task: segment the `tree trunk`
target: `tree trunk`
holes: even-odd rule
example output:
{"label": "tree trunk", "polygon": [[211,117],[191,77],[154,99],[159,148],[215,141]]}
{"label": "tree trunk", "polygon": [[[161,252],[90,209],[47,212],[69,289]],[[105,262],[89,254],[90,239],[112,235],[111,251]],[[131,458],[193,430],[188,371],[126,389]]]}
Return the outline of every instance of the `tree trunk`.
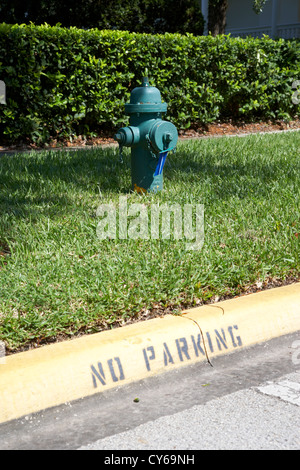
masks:
{"label": "tree trunk", "polygon": [[209,0],[208,13],[208,31],[214,36],[225,33],[226,19],[226,14],[228,6],[228,0]]}

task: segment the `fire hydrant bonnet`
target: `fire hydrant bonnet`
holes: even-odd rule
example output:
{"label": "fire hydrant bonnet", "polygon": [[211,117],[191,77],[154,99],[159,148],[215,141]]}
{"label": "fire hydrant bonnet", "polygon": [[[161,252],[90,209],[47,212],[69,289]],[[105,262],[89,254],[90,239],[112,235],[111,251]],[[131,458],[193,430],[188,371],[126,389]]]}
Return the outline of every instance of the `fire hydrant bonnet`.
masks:
{"label": "fire hydrant bonnet", "polygon": [[142,83],[142,87],[137,87],[132,90],[130,99],[130,103],[125,104],[125,113],[129,115],[133,113],[165,113],[167,110],[167,103],[162,103],[160,91],[155,87],[150,86],[149,82],[147,77],[144,77]]}

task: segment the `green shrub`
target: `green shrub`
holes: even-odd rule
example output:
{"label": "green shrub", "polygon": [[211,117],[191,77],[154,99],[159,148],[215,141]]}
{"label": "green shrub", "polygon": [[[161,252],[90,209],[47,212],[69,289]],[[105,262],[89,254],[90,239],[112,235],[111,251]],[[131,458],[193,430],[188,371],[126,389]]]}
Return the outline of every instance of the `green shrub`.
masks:
{"label": "green shrub", "polygon": [[100,29],[123,30],[139,33],[157,34],[170,33],[182,33],[203,34],[204,21],[199,0],[87,0],[63,0],[13,0],[1,0],[0,9],[1,22],[10,23],[28,24],[33,23],[39,25],[46,23],[53,26],[59,24],[64,27],[74,26],[84,29],[96,28]]}
{"label": "green shrub", "polygon": [[0,29],[0,79],[6,82],[7,106],[0,106],[0,128],[1,140],[10,142],[26,139],[40,143],[47,142],[50,138],[94,133],[104,129],[111,130],[127,122],[124,113],[124,104],[128,101],[132,88],[139,85],[143,75],[148,72],[151,83],[159,88],[164,99],[168,104],[168,117],[180,128],[188,127],[194,123],[207,123],[228,118],[245,120],[290,119],[299,113],[299,106],[292,102],[292,82],[300,78],[300,50],[298,41],[272,40],[267,37],[260,39],[241,39],[228,36],[209,37],[177,34],[153,35],[131,33],[124,31],[66,29],[58,26],[13,25],[1,24]]}

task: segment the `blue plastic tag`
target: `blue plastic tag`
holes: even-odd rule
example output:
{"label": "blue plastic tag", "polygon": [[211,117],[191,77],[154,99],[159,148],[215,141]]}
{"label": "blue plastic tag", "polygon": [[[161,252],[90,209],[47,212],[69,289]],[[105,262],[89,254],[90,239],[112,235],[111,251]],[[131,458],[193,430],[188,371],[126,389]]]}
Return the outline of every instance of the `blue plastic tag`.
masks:
{"label": "blue plastic tag", "polygon": [[168,152],[169,151],[164,151],[159,154],[159,158],[157,166],[155,171],[154,176],[157,176],[161,174],[163,170],[163,169],[166,159]]}

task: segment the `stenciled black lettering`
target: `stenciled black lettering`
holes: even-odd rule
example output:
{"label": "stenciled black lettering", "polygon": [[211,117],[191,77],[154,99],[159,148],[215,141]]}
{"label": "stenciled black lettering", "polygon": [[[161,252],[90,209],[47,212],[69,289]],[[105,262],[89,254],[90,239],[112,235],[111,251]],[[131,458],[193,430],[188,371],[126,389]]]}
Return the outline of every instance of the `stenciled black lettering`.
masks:
{"label": "stenciled black lettering", "polygon": [[199,350],[202,355],[205,355],[205,353],[200,344],[201,344],[201,336],[202,335],[198,334],[197,341],[197,343],[193,335],[191,335],[191,338],[195,353],[196,357],[199,357]]}
{"label": "stenciled black lettering", "polygon": [[[151,368],[150,365],[150,360],[154,360],[155,358],[155,353],[153,345],[143,349],[143,353],[146,366],[146,367],[149,372]],[[147,352],[151,353],[150,354],[149,356]]]}
{"label": "stenciled black lettering", "polygon": [[118,378],[115,372],[115,370],[113,364],[113,359],[110,359],[107,361],[111,375],[113,381],[116,382],[120,380],[124,380],[125,378],[122,366],[119,357],[115,357],[114,360],[117,364],[119,371],[120,374]]}
{"label": "stenciled black lettering", "polygon": [[170,363],[174,363],[174,361],[171,355],[167,345],[166,343],[163,343],[164,349],[163,354],[164,352],[164,365],[167,366],[169,362]]}
{"label": "stenciled black lettering", "polygon": [[211,339],[209,332],[206,332],[206,335],[208,342],[209,347],[211,352],[215,352],[214,351]]}
{"label": "stenciled black lettering", "polygon": [[239,330],[237,325],[233,325],[228,327],[228,331],[230,335],[232,342],[233,346],[235,347],[242,346],[242,341],[239,335],[235,337],[233,333],[233,329]]}
{"label": "stenciled black lettering", "polygon": [[92,365],[91,364],[92,376],[93,384],[94,388],[97,388],[97,380],[95,379],[98,379],[102,385],[106,385],[105,379],[105,375],[103,370],[102,363],[100,362],[98,362],[98,372],[97,369]]}
{"label": "stenciled black lettering", "polygon": [[217,344],[219,350],[222,350],[222,344],[225,349],[228,349],[228,347],[226,343],[226,339],[224,330],[221,328],[222,337],[216,328],[214,331],[215,331]]}
{"label": "stenciled black lettering", "polygon": [[[178,354],[180,361],[184,361],[183,355],[183,353],[188,360],[190,359],[190,357],[188,351],[188,346],[186,338],[183,337],[183,338],[176,339],[175,341],[177,348]],[[181,346],[180,344],[181,342]]]}

